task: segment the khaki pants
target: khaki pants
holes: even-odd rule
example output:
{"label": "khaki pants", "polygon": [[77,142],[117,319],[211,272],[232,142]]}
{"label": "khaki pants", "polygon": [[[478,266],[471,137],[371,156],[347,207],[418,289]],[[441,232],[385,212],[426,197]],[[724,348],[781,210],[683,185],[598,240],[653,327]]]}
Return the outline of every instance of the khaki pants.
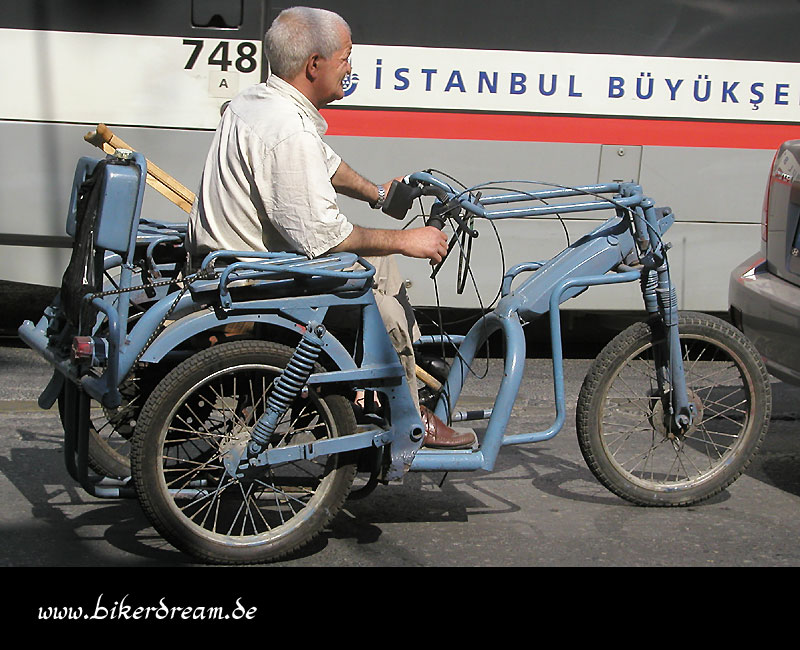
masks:
{"label": "khaki pants", "polygon": [[393,256],[371,257],[364,258],[376,268],[373,291],[378,309],[395,350],[403,367],[415,407],[419,411],[416,370],[413,342],[420,337],[420,331],[415,319],[412,306],[409,301],[403,280]]}
{"label": "khaki pants", "polygon": [[[415,319],[395,257],[391,256],[363,258],[376,268],[373,280],[373,292],[377,307],[394,349],[397,353],[408,383],[414,405],[419,411],[416,370],[413,342],[420,337],[420,331]],[[324,323],[335,330],[353,331],[357,321],[356,307],[339,307],[328,312]],[[351,268],[360,270],[362,265],[358,264]]]}

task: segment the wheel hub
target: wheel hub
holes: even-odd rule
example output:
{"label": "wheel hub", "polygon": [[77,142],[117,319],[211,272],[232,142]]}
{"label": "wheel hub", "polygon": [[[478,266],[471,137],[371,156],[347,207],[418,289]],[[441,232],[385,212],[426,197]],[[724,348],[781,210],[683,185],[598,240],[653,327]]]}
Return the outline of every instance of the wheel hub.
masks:
{"label": "wheel hub", "polygon": [[703,403],[699,396],[693,391],[689,390],[687,394],[689,405],[692,412],[692,423],[686,430],[675,430],[672,420],[671,415],[664,410],[663,404],[663,400],[657,396],[651,396],[653,403],[650,418],[650,422],[653,429],[659,433],[665,438],[671,439],[680,438],[682,439],[691,434],[703,422]]}

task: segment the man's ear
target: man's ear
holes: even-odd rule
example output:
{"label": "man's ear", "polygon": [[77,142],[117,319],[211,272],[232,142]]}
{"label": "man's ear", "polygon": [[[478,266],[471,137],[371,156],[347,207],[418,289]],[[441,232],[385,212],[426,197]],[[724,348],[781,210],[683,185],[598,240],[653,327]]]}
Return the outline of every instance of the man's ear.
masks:
{"label": "man's ear", "polygon": [[318,54],[313,54],[309,56],[306,62],[306,76],[311,82],[317,78],[319,71],[319,62],[322,57]]}

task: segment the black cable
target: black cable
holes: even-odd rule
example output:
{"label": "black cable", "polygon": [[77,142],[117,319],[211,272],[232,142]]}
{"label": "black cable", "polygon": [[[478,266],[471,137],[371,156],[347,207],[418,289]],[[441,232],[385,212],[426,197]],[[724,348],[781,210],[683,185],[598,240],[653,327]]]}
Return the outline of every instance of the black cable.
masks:
{"label": "black cable", "polygon": [[[489,369],[490,345],[487,337],[486,344],[486,367],[483,375],[478,375],[473,369],[471,364],[466,363],[450,336],[444,330],[444,322],[437,280],[434,275],[433,280],[436,305],[437,320],[428,315],[424,314],[439,330],[442,360],[446,359],[445,344],[445,339],[449,340],[455,351],[455,355],[459,357],[467,370],[477,378],[482,379],[488,376]],[[483,320],[487,312],[471,268],[468,264],[467,271],[472,281],[480,307],[480,320]],[[431,169],[428,173],[436,173],[449,179],[462,187],[466,187],[465,185],[447,173]],[[502,247],[502,242],[496,228],[492,225],[500,248],[504,266],[504,253]],[[424,210],[420,196],[419,200],[423,215],[417,215],[403,227],[407,227],[420,216],[424,216]],[[456,237],[453,242],[459,244],[459,254],[464,260],[464,251],[460,241]],[[448,220],[455,232],[459,227],[453,224],[454,219],[443,214]],[[498,293],[498,297],[502,289],[502,281]],[[449,421],[449,411],[446,415]],[[449,401],[446,406],[449,410]],[[454,322],[447,323],[454,324]]]}

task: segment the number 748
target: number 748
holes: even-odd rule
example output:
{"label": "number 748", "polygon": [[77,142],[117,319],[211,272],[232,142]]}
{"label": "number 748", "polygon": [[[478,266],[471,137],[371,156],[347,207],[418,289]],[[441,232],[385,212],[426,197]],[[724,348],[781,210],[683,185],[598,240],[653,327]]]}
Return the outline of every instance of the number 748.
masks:
{"label": "number 748", "polygon": [[[237,57],[233,62],[230,58],[229,51],[232,42],[226,41],[220,41],[207,58],[208,66],[217,65],[224,72],[233,64],[238,71],[244,73],[254,72],[258,63],[256,58],[257,48],[253,42],[245,41],[239,42],[236,48]],[[205,41],[192,39],[183,39],[183,44],[194,47],[183,69],[193,69],[204,47]]]}

